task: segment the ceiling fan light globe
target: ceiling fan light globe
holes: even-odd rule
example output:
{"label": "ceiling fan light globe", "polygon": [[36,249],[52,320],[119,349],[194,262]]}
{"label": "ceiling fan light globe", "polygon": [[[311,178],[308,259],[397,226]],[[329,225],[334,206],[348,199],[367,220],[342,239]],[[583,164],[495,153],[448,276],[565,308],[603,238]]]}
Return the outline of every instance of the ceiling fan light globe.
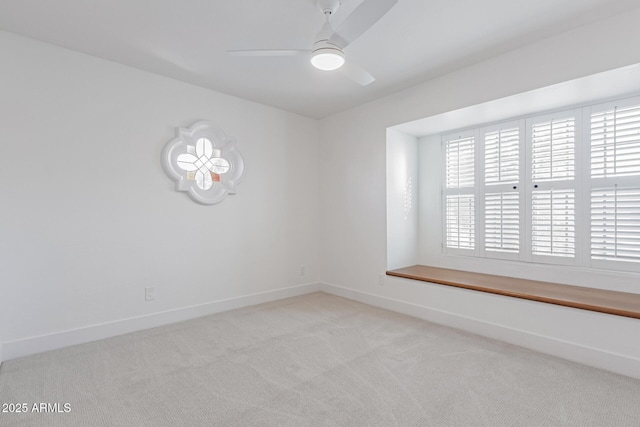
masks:
{"label": "ceiling fan light globe", "polygon": [[333,48],[320,48],[313,51],[311,58],[311,63],[315,68],[326,71],[330,71],[338,69],[344,65],[345,61],[343,52],[337,49]]}

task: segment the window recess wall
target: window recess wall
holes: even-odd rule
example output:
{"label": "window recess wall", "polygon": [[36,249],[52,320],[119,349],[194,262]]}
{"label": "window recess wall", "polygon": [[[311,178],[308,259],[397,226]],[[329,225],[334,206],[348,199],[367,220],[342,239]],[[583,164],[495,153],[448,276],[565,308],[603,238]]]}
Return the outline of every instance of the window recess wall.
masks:
{"label": "window recess wall", "polygon": [[[536,117],[542,112],[568,111],[567,106],[599,105],[604,100],[627,98],[640,93],[640,63],[568,81],[430,116],[388,128],[387,154],[398,151],[405,152],[406,138],[399,143],[397,136],[402,135],[408,138],[415,138],[417,149],[416,167],[417,172],[413,187],[416,197],[414,207],[418,220],[415,234],[397,233],[397,226],[408,224],[403,214],[405,187],[390,185],[395,182],[402,183],[407,171],[405,163],[387,162],[387,212],[397,212],[387,217],[387,258],[398,262],[387,262],[387,270],[417,264],[475,272],[629,292],[638,292],[639,275],[632,270],[615,270],[589,265],[544,264],[539,262],[522,262],[521,256],[499,251],[488,251],[479,242],[477,251],[485,250],[485,256],[464,256],[459,249],[444,250],[444,179],[443,160],[445,156],[442,135],[461,134],[457,129],[468,131],[516,122],[528,117]],[[586,227],[586,251],[577,251],[577,261],[582,262],[581,256],[588,259],[591,250],[590,221],[576,215],[576,230]],[[589,185],[580,181],[581,187],[574,196],[590,205]],[[525,209],[527,180],[522,177],[519,186],[521,209]],[[591,160],[589,156],[576,159],[575,166],[578,170]],[[518,224],[521,231],[519,244],[524,245],[526,222]],[[591,127],[590,118],[582,121],[582,128]],[[582,231],[576,231],[576,239],[585,238]],[[398,245],[402,248],[402,258],[398,258]],[[525,149],[518,153],[523,157]],[[417,235],[417,246],[413,237]]]}

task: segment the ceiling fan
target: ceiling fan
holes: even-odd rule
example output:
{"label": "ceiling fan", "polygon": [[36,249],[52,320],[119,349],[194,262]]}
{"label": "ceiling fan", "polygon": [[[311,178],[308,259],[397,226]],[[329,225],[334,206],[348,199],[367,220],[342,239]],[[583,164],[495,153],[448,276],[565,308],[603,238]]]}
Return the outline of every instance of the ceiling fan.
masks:
{"label": "ceiling fan", "polygon": [[340,0],[316,0],[317,5],[326,18],[325,24],[317,35],[316,40],[311,49],[302,50],[296,49],[269,49],[247,50],[228,50],[229,54],[237,56],[257,56],[262,57],[311,55],[311,64],[318,69],[328,71],[339,70],[349,78],[359,84],[365,86],[373,82],[375,78],[361,67],[351,61],[345,59],[344,49],[364,33],[380,19],[396,4],[398,0],[365,0],[348,15],[337,28],[333,28],[331,17],[336,13],[340,6]]}

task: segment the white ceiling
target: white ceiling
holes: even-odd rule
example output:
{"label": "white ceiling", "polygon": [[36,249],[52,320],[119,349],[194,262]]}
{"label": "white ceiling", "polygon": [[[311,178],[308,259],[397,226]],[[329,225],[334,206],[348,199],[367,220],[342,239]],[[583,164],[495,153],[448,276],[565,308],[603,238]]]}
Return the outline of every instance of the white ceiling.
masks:
{"label": "white ceiling", "polygon": [[[80,0],[1,0],[0,5],[0,28],[36,39],[243,98],[315,118],[321,118],[411,86],[439,75],[549,36],[638,7],[637,0],[401,0],[378,22],[345,50],[347,60],[356,61],[377,78],[373,84],[362,88],[339,73],[315,70],[308,62],[309,57],[235,57],[227,54],[229,49],[309,49],[325,19],[312,0],[118,0],[102,1]],[[336,19],[352,10],[363,0],[344,0]]]}

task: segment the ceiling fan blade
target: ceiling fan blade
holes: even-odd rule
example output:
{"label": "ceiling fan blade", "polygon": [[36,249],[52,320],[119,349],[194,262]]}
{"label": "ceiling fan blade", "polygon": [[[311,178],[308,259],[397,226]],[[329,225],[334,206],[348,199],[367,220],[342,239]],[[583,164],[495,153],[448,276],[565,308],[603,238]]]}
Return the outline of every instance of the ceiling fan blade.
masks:
{"label": "ceiling fan blade", "polygon": [[375,81],[374,77],[364,69],[358,65],[348,60],[339,70],[347,77],[353,81],[363,86],[367,86]]}
{"label": "ceiling fan blade", "polygon": [[329,42],[344,48],[358,38],[372,26],[381,18],[396,4],[398,0],[365,0],[340,24],[334,33],[329,39]]}
{"label": "ceiling fan blade", "polygon": [[294,56],[307,54],[311,51],[307,50],[284,49],[259,49],[255,50],[230,50],[226,51],[231,55],[236,56],[263,57],[277,57]]}

